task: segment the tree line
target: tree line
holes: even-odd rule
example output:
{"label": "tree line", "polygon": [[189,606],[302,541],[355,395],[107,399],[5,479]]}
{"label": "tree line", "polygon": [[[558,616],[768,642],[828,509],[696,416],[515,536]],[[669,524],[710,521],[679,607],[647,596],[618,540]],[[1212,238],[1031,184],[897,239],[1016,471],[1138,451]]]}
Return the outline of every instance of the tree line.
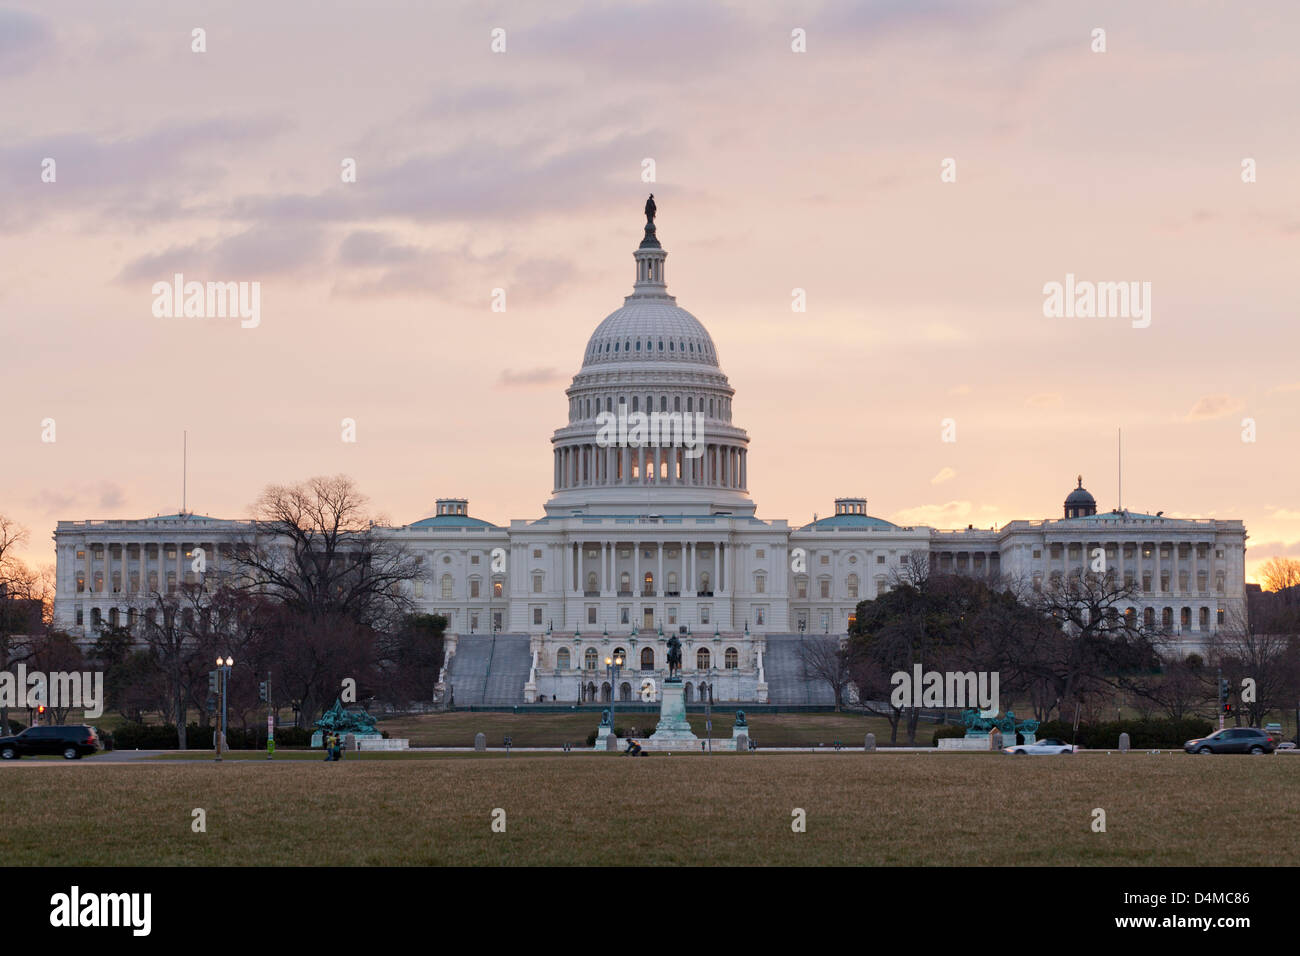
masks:
{"label": "tree line", "polygon": [[808,675],[831,686],[839,709],[853,696],[860,707],[889,719],[893,744],[901,733],[913,744],[923,708],[893,706],[894,675],[921,665],[926,672],[998,673],[1000,709],[1043,721],[1076,718],[1093,722],[1109,716],[1111,708],[1128,707],[1142,718],[1218,717],[1220,676],[1232,687],[1233,722],[1254,726],[1298,706],[1300,690],[1300,560],[1273,559],[1260,575],[1270,590],[1251,592],[1248,614],[1232,614],[1213,635],[1204,634],[1205,653],[1181,654],[1175,635],[1147,626],[1129,607],[1141,605],[1139,585],[1122,583],[1114,574],[1083,571],[1053,577],[1039,585],[930,573],[927,553],[918,552],[882,595],[859,603],[846,638],[826,636],[803,641],[802,657]]}
{"label": "tree line", "polygon": [[[421,573],[421,558],[380,531],[383,519],[370,513],[367,501],[350,478],[335,476],[267,487],[254,505],[249,530],[223,554],[219,571],[206,561],[192,580],[133,595],[125,620],[101,621],[92,639],[79,641],[52,627],[52,573],[37,574],[13,557],[26,532],[0,515],[0,647],[0,670],[22,662],[41,671],[103,669],[108,708],[137,723],[152,715],[178,728],[179,747],[186,748],[186,726],[192,717],[205,728],[212,719],[208,675],[219,656],[234,658],[227,698],[230,723],[236,727],[259,721],[266,705],[259,698],[259,684],[270,676],[275,708],[293,708],[295,726],[307,726],[336,699],[346,678],[355,681],[359,701],[378,700],[400,705],[430,699],[442,665],[445,617],[414,613],[408,584]],[[31,619],[31,608],[40,607],[37,622]]]}

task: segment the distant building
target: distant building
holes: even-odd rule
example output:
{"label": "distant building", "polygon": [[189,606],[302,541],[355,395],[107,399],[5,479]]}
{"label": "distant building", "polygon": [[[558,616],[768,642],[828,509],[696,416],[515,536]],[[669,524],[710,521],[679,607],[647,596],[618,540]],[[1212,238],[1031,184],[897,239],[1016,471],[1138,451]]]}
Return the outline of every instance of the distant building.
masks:
{"label": "distant building", "polygon": [[[1129,612],[1192,650],[1243,607],[1245,530],[1241,520],[1176,519],[1125,511],[1101,513],[1079,478],[1059,519],[1011,522],[1000,529],[951,531],[899,526],[868,513],[866,497],[838,497],[832,514],[800,526],[758,518],[748,491],[748,434],[733,419],[733,393],[707,329],[667,293],[663,250],[649,221],[635,257],[634,291],[592,333],[567,394],[568,419],[553,433],[552,492],[543,517],[497,525],[471,515],[467,498],[438,499],[435,515],[386,531],[425,560],[410,595],[420,610],[449,618],[447,691],[460,704],[641,698],[647,679],[656,690],[666,675],[666,639],[675,632],[681,638],[689,700],[712,688],[716,700],[816,703],[797,663],[801,636],[844,633],[859,601],[876,597],[919,556],[936,572],[1019,578],[1032,587],[1093,563],[1100,548],[1110,572],[1141,589]],[[196,581],[191,552],[202,546],[210,570],[220,570],[247,525],[188,513],[131,521],[59,521],[55,534],[58,563],[56,626],[88,636],[99,621],[129,623],[140,595]],[[622,425],[640,415],[671,431],[659,445],[640,445]],[[615,687],[609,687],[604,661],[620,650],[626,663]]]}

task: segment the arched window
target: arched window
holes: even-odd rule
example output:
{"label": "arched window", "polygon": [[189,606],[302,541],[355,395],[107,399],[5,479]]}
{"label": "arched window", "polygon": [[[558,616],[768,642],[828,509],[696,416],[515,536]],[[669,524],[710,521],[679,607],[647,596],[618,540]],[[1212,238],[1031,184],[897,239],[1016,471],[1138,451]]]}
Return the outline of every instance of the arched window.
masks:
{"label": "arched window", "polygon": [[678,592],[678,577],[676,572],[669,572],[667,575],[667,592],[674,593]]}
{"label": "arched window", "polygon": [[724,657],[724,665],[725,669],[738,669],[738,650],[732,646],[726,649]]}
{"label": "arched window", "polygon": [[849,600],[857,600],[859,595],[859,580],[857,574],[850,574],[847,579],[846,583]]}
{"label": "arched window", "polygon": [[1154,626],[1155,621],[1154,616],[1154,608],[1148,607],[1144,609],[1143,616],[1144,625],[1149,628]]}
{"label": "arched window", "polygon": [[586,589],[593,592],[598,590],[598,582],[597,575],[594,571],[588,573],[587,580],[587,585]]}
{"label": "arched window", "polygon": [[631,701],[631,687],[629,683],[623,682],[620,686],[620,701]]}
{"label": "arched window", "polygon": [[641,670],[646,671],[653,671],[655,666],[654,659],[654,650],[648,647],[642,649],[641,656]]}
{"label": "arched window", "polygon": [[644,576],[643,587],[643,593],[649,595],[654,593],[654,576],[652,572],[646,572]]}
{"label": "arched window", "polygon": [[689,704],[692,702],[692,685],[689,683],[685,683],[683,690],[683,697],[684,703]]}
{"label": "arched window", "polygon": [[620,592],[624,594],[630,594],[630,575],[627,571],[620,574]]}
{"label": "arched window", "polygon": [[619,666],[626,666],[628,663],[627,655],[623,647],[617,647],[614,652],[613,658],[617,659],[621,659],[623,663]]}
{"label": "arched window", "polygon": [[590,670],[596,670],[598,663],[598,655],[596,649],[588,647],[584,653],[584,668]]}
{"label": "arched window", "polygon": [[609,682],[603,682],[601,686],[601,702],[606,703],[610,702],[611,696],[611,690]]}
{"label": "arched window", "polygon": [[700,578],[700,592],[705,593],[709,592],[711,590],[710,585],[710,577],[709,572],[706,571],[701,573]]}
{"label": "arched window", "polygon": [[503,582],[499,580],[495,580],[493,583],[493,595],[496,599],[502,597],[503,593]]}
{"label": "arched window", "polygon": [[696,664],[697,670],[704,671],[710,667],[710,652],[706,649],[700,649],[697,654],[697,659]]}
{"label": "arched window", "polygon": [[556,667],[562,670],[566,670],[570,668],[570,653],[568,648],[561,648],[557,651],[556,658]]}

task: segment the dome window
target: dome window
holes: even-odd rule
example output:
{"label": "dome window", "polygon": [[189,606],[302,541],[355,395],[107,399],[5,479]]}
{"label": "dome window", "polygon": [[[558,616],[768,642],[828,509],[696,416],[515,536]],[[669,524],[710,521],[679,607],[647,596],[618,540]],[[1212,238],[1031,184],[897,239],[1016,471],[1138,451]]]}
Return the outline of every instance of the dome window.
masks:
{"label": "dome window", "polygon": [[664,351],[664,344],[663,340],[659,340],[658,346],[658,350],[661,352]]}
{"label": "dome window", "polygon": [[636,342],[636,351],[641,351],[641,341],[638,339]]}
{"label": "dome window", "polygon": [[670,352],[674,351],[674,344],[670,339],[669,341],[669,350]]}

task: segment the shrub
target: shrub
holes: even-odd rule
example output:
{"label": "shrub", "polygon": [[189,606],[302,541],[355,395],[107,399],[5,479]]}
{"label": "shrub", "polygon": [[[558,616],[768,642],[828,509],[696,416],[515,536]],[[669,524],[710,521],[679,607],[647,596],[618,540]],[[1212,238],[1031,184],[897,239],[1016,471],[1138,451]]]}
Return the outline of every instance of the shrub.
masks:
{"label": "shrub", "polygon": [[1185,718],[1180,720],[1166,719],[1136,719],[1089,724],[1081,723],[1075,736],[1072,721],[1057,720],[1043,723],[1036,733],[1037,738],[1054,737],[1068,742],[1074,739],[1079,746],[1089,749],[1114,749],[1118,747],[1120,733],[1129,733],[1131,747],[1135,749],[1169,749],[1180,748],[1186,740],[1205,736],[1213,731],[1211,721],[1198,718]]}
{"label": "shrub", "polygon": [[[112,736],[113,748],[120,749],[173,750],[178,749],[177,728],[173,725],[150,725],[130,723],[120,726]],[[266,733],[264,727],[246,728],[230,727],[227,732],[227,747],[231,750],[264,750],[266,746]],[[277,747],[309,747],[312,731],[301,728],[287,727],[277,729],[275,736]],[[215,728],[189,724],[187,728],[187,748],[196,750],[213,749]]]}

